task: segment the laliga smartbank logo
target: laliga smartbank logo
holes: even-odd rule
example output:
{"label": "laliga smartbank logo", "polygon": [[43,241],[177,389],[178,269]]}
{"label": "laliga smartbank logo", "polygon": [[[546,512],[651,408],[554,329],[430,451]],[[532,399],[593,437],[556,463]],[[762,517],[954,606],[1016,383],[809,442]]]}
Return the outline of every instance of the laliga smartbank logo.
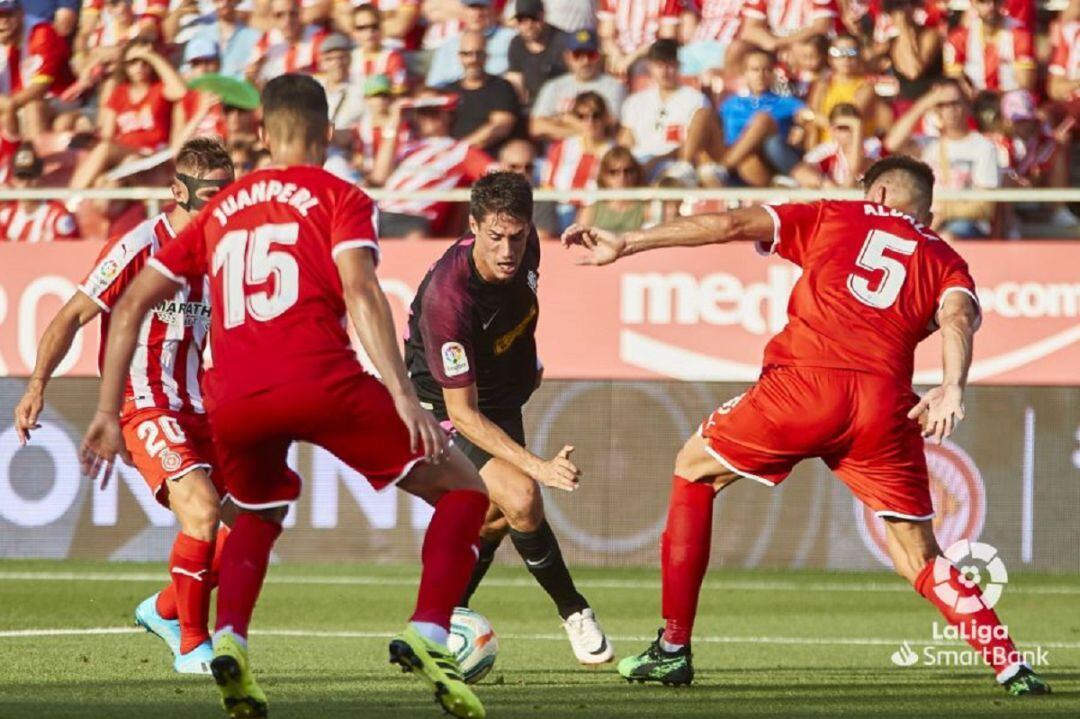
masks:
{"label": "laliga smartbank logo", "polygon": [[[1009,638],[1009,626],[1002,624],[991,626],[979,623],[973,618],[954,625],[934,621],[931,636],[932,641],[948,643],[952,646],[927,645],[917,652],[907,640],[889,657],[897,667],[911,667],[916,665],[952,667],[1003,666],[1025,661],[1030,667],[1049,665],[1048,653],[1041,646],[1022,652],[997,643]],[[971,615],[983,609],[990,609],[998,603],[1008,582],[1008,571],[994,546],[984,543],[965,540],[952,544],[934,563],[933,575],[935,596],[961,615]],[[978,650],[956,646],[960,642],[967,642],[976,641],[985,648]]]}

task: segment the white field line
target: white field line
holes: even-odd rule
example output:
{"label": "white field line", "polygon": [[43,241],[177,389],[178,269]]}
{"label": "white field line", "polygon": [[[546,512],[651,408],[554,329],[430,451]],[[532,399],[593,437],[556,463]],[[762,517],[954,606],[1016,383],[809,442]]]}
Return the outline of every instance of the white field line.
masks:
{"label": "white field line", "polygon": [[[944,640],[930,643],[922,639],[887,638],[748,636],[694,636],[695,643],[796,645],[817,646],[884,646],[895,647],[905,642],[914,645],[948,645],[965,646],[965,642]],[[0,639],[137,634],[145,633],[144,629],[137,627],[93,627],[85,628],[25,629],[0,631]],[[252,634],[259,636],[299,638],[387,639],[393,636],[393,632],[329,630],[275,629],[253,629]],[[521,634],[508,633],[499,635],[502,639],[526,641],[566,641],[565,634]],[[1033,646],[1058,649],[1080,649],[1080,642],[1041,642],[1027,641],[1020,647]],[[619,642],[650,642],[655,636],[612,635],[611,640]]]}
{"label": "white field line", "polygon": [[[805,583],[790,581],[756,580],[721,580],[704,582],[704,589],[709,590],[828,592],[884,592],[909,593],[914,590],[902,582],[818,582]],[[0,571],[0,581],[90,581],[113,582],[165,582],[168,578],[163,568],[161,573],[149,572],[36,572]],[[365,576],[274,575],[272,570],[266,581],[271,584],[369,586],[416,586],[418,578]],[[584,588],[641,590],[661,588],[659,581],[643,580],[585,579],[574,582]],[[1054,585],[1024,587],[1020,582],[1008,585],[1009,594],[1056,595],[1080,595],[1080,586]],[[499,587],[534,587],[536,582],[531,578],[512,579],[491,577],[484,580],[484,586]]]}

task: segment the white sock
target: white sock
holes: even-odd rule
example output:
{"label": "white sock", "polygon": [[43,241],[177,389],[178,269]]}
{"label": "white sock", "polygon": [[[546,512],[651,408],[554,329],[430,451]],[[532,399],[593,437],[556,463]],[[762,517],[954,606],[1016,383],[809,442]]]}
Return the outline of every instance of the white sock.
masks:
{"label": "white sock", "polygon": [[232,625],[227,625],[221,629],[214,632],[212,636],[212,643],[216,645],[219,639],[226,633],[232,635],[234,639],[246,649],[248,645],[246,638],[239,635],[234,631]]}
{"label": "white sock", "polygon": [[449,634],[448,629],[434,623],[413,621],[409,623],[421,636],[444,647],[446,646]]}
{"label": "white sock", "polygon": [[666,652],[670,653],[674,653],[679,651],[686,645],[680,644],[673,644],[662,638],[661,637],[660,642],[661,648]]}

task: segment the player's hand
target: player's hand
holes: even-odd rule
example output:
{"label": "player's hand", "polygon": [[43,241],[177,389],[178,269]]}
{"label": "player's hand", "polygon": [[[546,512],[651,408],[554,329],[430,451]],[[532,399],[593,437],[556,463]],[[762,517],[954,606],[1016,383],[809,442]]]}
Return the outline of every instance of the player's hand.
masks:
{"label": "player's hand", "polygon": [[965,415],[963,403],[963,390],[957,385],[944,385],[930,389],[908,413],[908,418],[919,421],[923,436],[932,439],[939,444],[951,435]]}
{"label": "player's hand", "polygon": [[37,421],[43,408],[44,402],[43,393],[35,380],[31,380],[22,398],[15,409],[14,414],[16,433],[21,446],[25,446],[30,438],[30,432],[37,429],[41,426]]}
{"label": "player's hand", "polygon": [[580,265],[590,265],[599,266],[612,263],[625,253],[627,244],[623,236],[602,229],[584,226],[574,223],[560,236],[563,247],[567,248],[576,245],[587,249],[590,253],[576,262]]}
{"label": "player's hand", "polygon": [[570,455],[574,450],[574,446],[566,445],[554,458],[541,464],[535,478],[542,485],[566,491],[572,491],[577,488],[581,472],[579,468],[570,460]]}
{"label": "player's hand", "polygon": [[410,438],[410,449],[414,452],[422,450],[427,461],[437,463],[444,459],[448,451],[449,438],[432,414],[421,407],[415,398],[403,398],[395,401],[395,406],[399,416],[408,429]]}
{"label": "player's hand", "polygon": [[117,456],[128,465],[132,464],[130,456],[125,449],[118,415],[98,410],[90,423],[80,447],[80,462],[83,474],[92,479],[101,474],[101,489],[107,487]]}

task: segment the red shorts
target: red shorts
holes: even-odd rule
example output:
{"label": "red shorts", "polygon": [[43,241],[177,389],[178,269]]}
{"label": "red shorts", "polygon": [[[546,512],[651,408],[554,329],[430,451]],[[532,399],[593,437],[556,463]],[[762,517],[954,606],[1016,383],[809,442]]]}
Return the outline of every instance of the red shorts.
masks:
{"label": "red shorts", "polygon": [[175,480],[198,468],[206,469],[220,496],[224,489],[220,474],[216,474],[211,471],[215,464],[215,456],[209,423],[205,415],[157,408],[137,409],[127,405],[121,415],[121,426],[126,447],[137,469],[150,487],[159,503],[169,507],[168,492],[164,490],[166,481]]}
{"label": "red shorts", "polygon": [[225,479],[227,492],[237,506],[248,509],[262,509],[287,505],[297,500],[301,490],[301,478],[287,466],[286,455],[292,441],[306,441],[324,448],[365,477],[375,490],[387,488],[406,476],[423,455],[422,450],[411,451],[408,430],[399,418],[388,390],[376,379],[358,370],[350,376],[328,380],[311,379],[280,386],[264,392],[214,405],[210,413],[219,465]]}
{"label": "red shorts", "polygon": [[919,400],[910,388],[901,387],[888,378],[854,371],[778,366],[767,367],[759,380],[748,392],[720,406],[699,429],[716,460],[739,475],[773,486],[784,480],[799,461],[820,456],[857,498],[881,516],[924,520],[934,516],[923,440],[917,423],[905,415]]}

